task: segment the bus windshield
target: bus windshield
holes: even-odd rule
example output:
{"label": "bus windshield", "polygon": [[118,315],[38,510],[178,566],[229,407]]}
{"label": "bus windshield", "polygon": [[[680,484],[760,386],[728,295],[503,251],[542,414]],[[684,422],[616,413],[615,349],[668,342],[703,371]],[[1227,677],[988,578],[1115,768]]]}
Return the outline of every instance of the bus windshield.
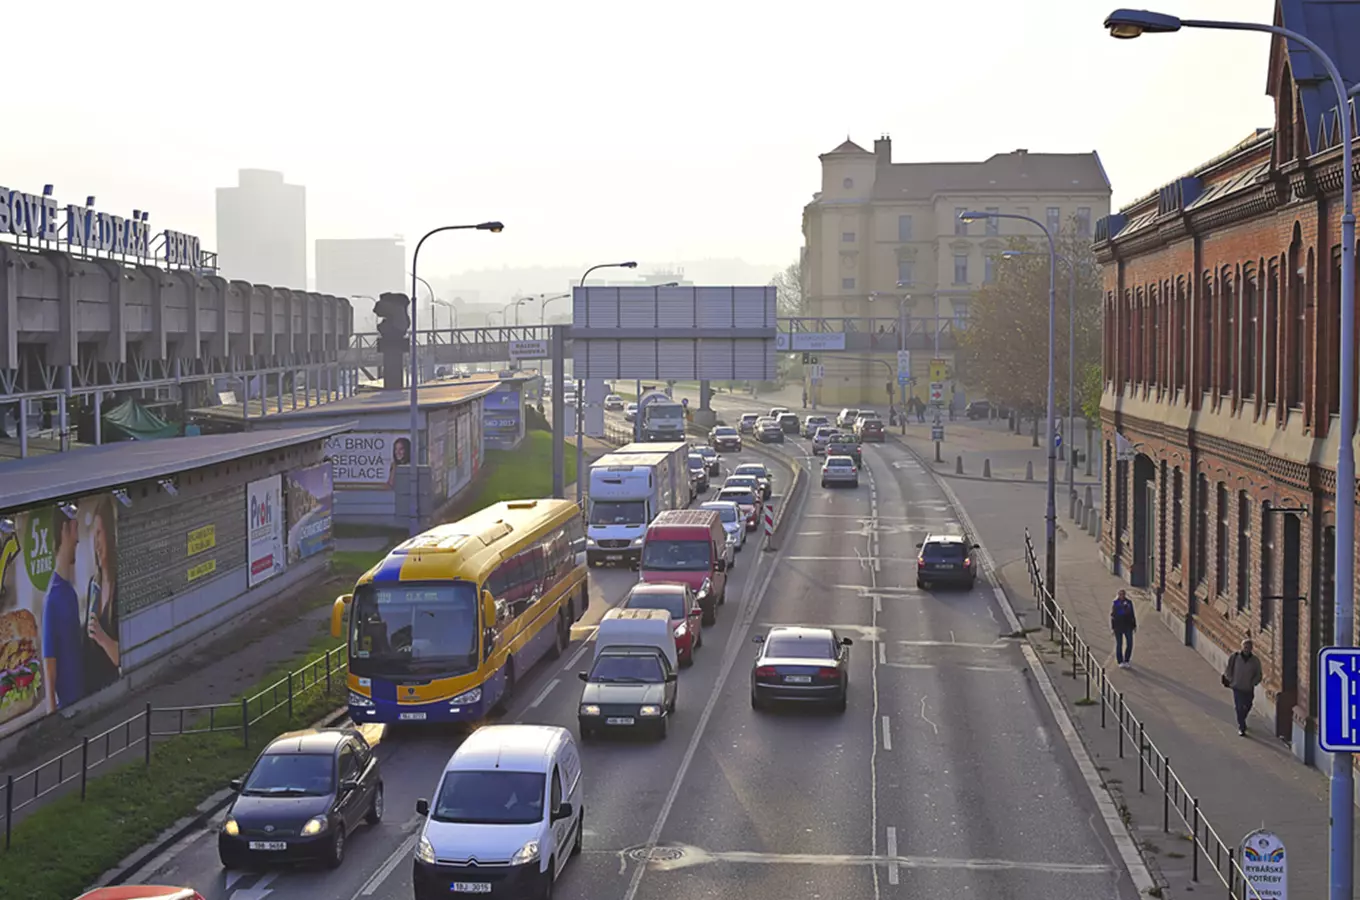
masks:
{"label": "bus windshield", "polygon": [[475,670],[478,664],[478,596],[475,584],[454,580],[446,583],[363,585],[355,590],[350,632],[350,672],[359,676],[397,677],[418,674],[454,675]]}

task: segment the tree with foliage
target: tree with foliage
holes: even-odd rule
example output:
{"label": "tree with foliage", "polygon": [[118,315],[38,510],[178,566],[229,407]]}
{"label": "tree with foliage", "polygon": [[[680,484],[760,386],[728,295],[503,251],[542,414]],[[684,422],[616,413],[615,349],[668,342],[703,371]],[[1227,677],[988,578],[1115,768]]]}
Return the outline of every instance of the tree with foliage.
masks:
{"label": "tree with foliage", "polygon": [[1078,397],[1081,412],[1090,426],[1097,426],[1100,420],[1100,406],[1104,385],[1103,369],[1099,362],[1092,362],[1087,364],[1078,387]]}
{"label": "tree with foliage", "polygon": [[797,260],[772,277],[770,284],[777,288],[777,314],[782,317],[798,317],[804,315],[804,300],[803,296],[801,262]]}
{"label": "tree with foliage", "polygon": [[[992,402],[1033,413],[1045,408],[1047,371],[1049,263],[1046,241],[1037,242],[1014,238],[1007,247],[1025,254],[995,261],[995,279],[978,290],[969,301],[968,328],[960,334],[960,355],[967,368],[969,382]],[[1057,251],[1075,265],[1075,368],[1080,380],[1089,364],[1099,364],[1101,347],[1101,304],[1100,271],[1093,254],[1089,237],[1075,237],[1075,228],[1061,237]],[[1067,266],[1059,262],[1055,279],[1056,301],[1054,364],[1056,413],[1063,415],[1067,409],[1069,346],[1069,279]],[[1081,402],[1083,381],[1077,382],[1076,400]]]}

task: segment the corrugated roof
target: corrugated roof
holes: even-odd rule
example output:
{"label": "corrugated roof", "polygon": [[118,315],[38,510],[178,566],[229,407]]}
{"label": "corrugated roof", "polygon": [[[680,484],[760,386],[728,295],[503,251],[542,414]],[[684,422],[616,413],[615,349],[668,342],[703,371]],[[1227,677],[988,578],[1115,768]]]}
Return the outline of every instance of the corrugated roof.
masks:
{"label": "corrugated roof", "polygon": [[[1346,85],[1360,83],[1360,31],[1360,3],[1355,0],[1278,0],[1277,22],[1285,27],[1303,34],[1318,44],[1336,64]],[[1329,146],[1328,133],[1337,114],[1338,100],[1326,70],[1308,49],[1294,42],[1287,42],[1287,50],[1290,70],[1297,87],[1311,152],[1315,153]],[[1277,43],[1283,38],[1272,37],[1272,55],[1278,48]]]}
{"label": "corrugated roof", "polygon": [[1018,193],[1033,192],[1110,193],[1111,187],[1097,153],[1034,153],[1019,150],[1009,153],[997,154],[982,162],[897,163],[880,170],[875,180],[873,196],[875,200],[926,199],[940,193]]}
{"label": "corrugated roof", "polygon": [[[409,407],[409,392],[405,389],[394,391],[365,391],[346,399],[308,407],[290,408],[292,395],[285,393],[283,411],[275,411],[276,398],[270,397],[265,399],[268,411],[267,419],[270,423],[281,420],[294,421],[307,418],[342,416],[359,416],[371,414],[398,411]],[[517,384],[526,379],[516,378],[491,381],[464,381],[424,384],[417,389],[418,407],[424,409],[436,409],[469,401],[488,394],[501,384]],[[202,408],[191,411],[194,415],[216,419],[243,420],[242,403],[235,403]],[[258,424],[263,417],[260,408],[261,400],[250,400],[250,422]]]}
{"label": "corrugated roof", "polygon": [[331,426],[286,429],[112,443],[70,452],[29,457],[0,464],[0,478],[5,484],[4,509],[13,510],[109,490],[143,481],[158,479],[199,468],[326,438],[353,429],[356,423],[347,422]]}

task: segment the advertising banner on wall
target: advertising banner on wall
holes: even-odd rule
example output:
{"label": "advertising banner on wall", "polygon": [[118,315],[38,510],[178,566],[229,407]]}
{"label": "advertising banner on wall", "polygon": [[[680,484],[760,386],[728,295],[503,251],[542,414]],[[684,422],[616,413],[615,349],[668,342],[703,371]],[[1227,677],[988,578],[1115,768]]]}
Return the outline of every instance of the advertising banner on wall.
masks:
{"label": "advertising banner on wall", "polygon": [[286,563],[284,553],[283,538],[282,475],[275,475],[259,481],[251,482],[247,489],[247,558],[250,587],[254,587],[284,570]]}
{"label": "advertising banner on wall", "polygon": [[483,398],[483,440],[486,447],[498,449],[512,449],[519,438],[521,410],[521,395],[518,386],[509,386],[494,390]]}
{"label": "advertising banner on wall", "polygon": [[120,673],[119,626],[115,598],[117,582],[117,507],[110,494],[84,496],[72,504],[26,512],[15,517],[13,534],[0,534],[0,738],[53,711],[66,708],[118,680]]}
{"label": "advertising banner on wall", "polygon": [[325,443],[325,452],[333,464],[333,485],[339,489],[357,489],[390,490],[394,486],[396,467],[410,464],[411,443],[407,433],[364,432],[350,432],[328,438]]}
{"label": "advertising banner on wall", "polygon": [[332,463],[324,462],[318,465],[290,472],[285,479],[285,494],[288,530],[286,544],[288,565],[325,551],[332,543],[333,491]]}

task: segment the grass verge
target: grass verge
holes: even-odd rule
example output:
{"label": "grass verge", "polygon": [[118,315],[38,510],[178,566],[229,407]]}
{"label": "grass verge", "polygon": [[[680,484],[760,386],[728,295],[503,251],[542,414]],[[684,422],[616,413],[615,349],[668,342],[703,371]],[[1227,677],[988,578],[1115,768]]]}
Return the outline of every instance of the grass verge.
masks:
{"label": "grass verge", "polygon": [[[552,493],[552,434],[540,431],[529,431],[519,448],[512,450],[487,450],[481,486],[465,507],[469,513],[495,503],[510,500],[549,497]],[[565,453],[565,483],[569,485],[576,480],[576,464],[574,444]]]}
{"label": "grass verge", "polygon": [[[343,703],[346,691],[343,678],[333,678],[331,692],[326,692],[322,666],[312,670],[322,677],[312,689],[294,699],[292,717],[283,707],[250,727],[250,748],[245,748],[239,731],[177,736],[154,744],[149,767],[137,761],[90,779],[84,803],[76,792],[44,805],[15,826],[10,851],[0,851],[0,897],[34,900],[67,900],[82,893],[89,884],[183,817],[190,816],[204,799],[247,771],[263,746],[276,735],[311,723]],[[304,604],[308,609],[352,585],[355,578],[382,557],[381,553],[336,553],[331,577],[307,593]],[[234,700],[259,694],[278,681],[324,657],[337,644],[323,624],[305,651],[283,662]],[[219,725],[239,723],[240,715],[217,715]],[[258,716],[261,706],[252,703],[252,713]]]}

